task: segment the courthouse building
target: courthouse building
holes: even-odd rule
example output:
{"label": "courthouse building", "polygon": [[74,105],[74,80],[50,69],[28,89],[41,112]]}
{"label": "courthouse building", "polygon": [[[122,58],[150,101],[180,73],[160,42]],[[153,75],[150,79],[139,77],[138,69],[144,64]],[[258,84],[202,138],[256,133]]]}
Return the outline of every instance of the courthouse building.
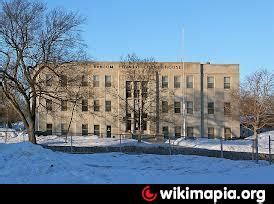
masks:
{"label": "courthouse building", "polygon": [[[239,86],[239,64],[219,64],[188,62],[159,62],[161,69],[157,75],[154,82],[148,86],[147,97],[154,97],[146,111],[142,124],[142,130],[144,134],[151,135],[160,135],[174,137],[200,137],[213,138],[217,137],[230,138],[240,136],[240,127],[239,112],[236,107],[232,103],[230,97],[230,91]],[[63,87],[69,87],[68,89],[76,89],[70,86],[70,79],[81,73],[79,70],[84,70],[81,86],[82,93],[87,93],[75,107],[69,100],[62,100],[60,104],[51,99],[40,98],[40,103],[45,105],[39,106],[36,124],[36,130],[43,131],[47,131],[53,134],[65,134],[70,123],[69,134],[80,135],[90,135],[94,134],[103,137],[116,137],[120,134],[138,131],[138,127],[134,121],[140,116],[126,106],[132,105],[136,97],[140,97],[136,93],[138,89],[137,85],[128,80],[122,71],[123,68],[120,62],[91,62],[77,65],[74,72],[70,72],[59,77],[53,77],[49,73],[40,76],[46,78],[46,85],[49,89],[56,82]]]}

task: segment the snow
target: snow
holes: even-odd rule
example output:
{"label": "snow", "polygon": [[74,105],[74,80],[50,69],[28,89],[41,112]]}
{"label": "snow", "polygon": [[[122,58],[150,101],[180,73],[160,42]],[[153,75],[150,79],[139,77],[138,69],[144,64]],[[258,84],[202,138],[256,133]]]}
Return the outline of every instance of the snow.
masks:
{"label": "snow", "polygon": [[[98,136],[73,136],[72,139],[72,145],[75,146],[86,146],[84,147],[93,146],[109,146],[120,145],[120,139],[118,138],[98,138]],[[41,137],[37,137],[37,143],[40,144],[48,145],[53,146],[70,146],[71,144],[71,137],[67,137],[67,142],[65,142],[65,137],[55,136],[39,136]],[[121,140],[121,145],[137,145],[138,141],[134,139],[128,139],[124,138],[122,139]]]}
{"label": "snow", "polygon": [[174,155],[152,155],[148,154],[136,155],[131,155],[120,153],[82,154],[68,154],[45,149],[38,145],[34,145],[28,142],[10,144],[0,144],[0,183],[98,183],[102,184],[109,183],[190,183],[274,183],[274,179],[273,174],[274,170],[274,166],[269,164],[265,161],[261,161],[257,164],[251,161],[234,161],[225,159],[196,156]]}
{"label": "snow", "polygon": [[[182,146],[186,147],[199,148],[214,150],[220,150],[221,146],[220,139],[213,139],[201,138],[191,139],[179,138],[175,140],[171,140],[171,144],[176,145]],[[252,152],[252,145],[254,136],[252,136],[245,139],[233,140],[223,140],[223,150],[226,151],[249,152]],[[271,146],[273,150],[274,148],[274,131],[270,131],[263,133],[259,134],[258,138],[259,150],[260,153],[268,153],[269,151],[269,135],[271,138],[272,141],[273,139]]]}
{"label": "snow", "polygon": [[[72,145],[77,147],[84,146],[82,147],[97,146],[110,146],[123,145],[121,146],[132,145],[144,146],[155,145],[167,145],[168,141],[164,144],[153,144],[143,141],[140,143],[134,139],[121,138],[121,144],[119,138],[99,138],[95,136],[72,136]],[[179,138],[175,140],[171,140],[171,144],[185,147],[200,148],[214,150],[221,150],[220,139],[213,139],[201,138],[191,139]],[[223,150],[225,151],[248,152],[252,152],[252,139],[255,136],[252,136],[245,139],[231,140],[223,140]],[[28,141],[28,136],[22,131],[17,131],[10,129],[0,128],[0,143],[16,143],[26,141]],[[54,146],[71,146],[71,137],[67,138],[67,142],[65,142],[65,137],[63,137],[52,135],[54,136],[43,136],[37,137],[37,143],[40,144]],[[263,133],[259,134],[258,138],[259,146],[259,153],[269,153],[269,147],[268,136],[271,135],[272,145],[271,143],[272,152],[274,152],[274,131],[270,131]],[[7,138],[5,141],[5,131],[7,131]]]}

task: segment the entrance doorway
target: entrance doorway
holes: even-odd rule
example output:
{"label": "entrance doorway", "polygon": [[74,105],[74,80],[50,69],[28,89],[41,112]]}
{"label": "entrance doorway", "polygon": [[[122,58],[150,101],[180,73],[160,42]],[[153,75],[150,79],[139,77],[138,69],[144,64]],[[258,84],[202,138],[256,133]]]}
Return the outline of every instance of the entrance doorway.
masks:
{"label": "entrance doorway", "polygon": [[110,138],[111,136],[111,126],[107,126],[107,138]]}

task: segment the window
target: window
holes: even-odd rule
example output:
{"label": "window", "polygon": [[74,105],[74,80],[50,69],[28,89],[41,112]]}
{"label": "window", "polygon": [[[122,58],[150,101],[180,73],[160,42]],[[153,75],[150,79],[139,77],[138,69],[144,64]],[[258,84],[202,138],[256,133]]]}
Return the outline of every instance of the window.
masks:
{"label": "window", "polygon": [[67,100],[62,100],[61,103],[61,111],[67,111]]}
{"label": "window", "polygon": [[208,102],[208,114],[214,114],[214,102]]}
{"label": "window", "polygon": [[105,75],[105,87],[111,87],[111,76],[109,75]]}
{"label": "window", "polygon": [[100,136],[100,125],[94,125],[94,135]]}
{"label": "window", "polygon": [[132,97],[132,83],[130,81],[126,81],[126,96],[127,98]]}
{"label": "window", "polygon": [[94,111],[96,112],[100,111],[100,107],[99,100],[94,100]]}
{"label": "window", "polygon": [[52,100],[48,99],[46,99],[46,110],[48,111],[52,111]]}
{"label": "window", "polygon": [[143,113],[142,116],[142,130],[147,130],[147,115],[148,117],[147,113]]}
{"label": "window", "polygon": [[180,102],[176,102],[175,100],[174,105],[174,112],[177,113],[181,113],[181,103]]}
{"label": "window", "polygon": [[228,116],[231,115],[231,106],[230,102],[225,102],[224,105],[224,115]]}
{"label": "window", "polygon": [[111,112],[111,101],[105,101],[105,112]]}
{"label": "window", "polygon": [[168,113],[168,101],[162,101],[162,113]]}
{"label": "window", "polygon": [[208,76],[207,79],[207,88],[214,88],[214,77],[212,76]]}
{"label": "window", "polygon": [[169,131],[168,126],[164,126],[162,129],[162,132],[164,136],[164,138],[168,138],[169,136]]}
{"label": "window", "polygon": [[162,88],[168,88],[168,76],[162,76]]}
{"label": "window", "polygon": [[47,74],[46,77],[46,86],[52,86],[52,80],[53,82],[52,78],[52,75]]}
{"label": "window", "polygon": [[187,114],[193,114],[193,102],[191,101],[187,101],[187,105],[186,103],[187,107]]}
{"label": "window", "polygon": [[66,136],[67,134],[67,128],[65,123],[61,123],[61,134],[62,136]]}
{"label": "window", "polygon": [[181,137],[181,126],[175,126],[175,137]]}
{"label": "window", "polygon": [[47,124],[46,127],[47,135],[52,135],[52,124]]}
{"label": "window", "polygon": [[142,97],[146,98],[148,94],[148,82],[144,81],[142,83]]}
{"label": "window", "polygon": [[60,77],[60,81],[61,87],[66,87],[67,85],[67,76],[65,75],[61,75]]}
{"label": "window", "polygon": [[212,127],[208,127],[208,138],[212,138],[210,139],[214,138],[214,128]]}
{"label": "window", "polygon": [[193,76],[187,76],[186,78],[187,88],[193,88]]}
{"label": "window", "polygon": [[224,127],[226,128],[224,128],[224,133],[225,139],[227,139],[231,138],[231,128]]}
{"label": "window", "polygon": [[180,76],[174,76],[174,88],[180,88],[180,84],[181,78]]}
{"label": "window", "polygon": [[230,77],[224,77],[224,89],[230,89]]}
{"label": "window", "polygon": [[83,87],[88,86],[88,79],[86,75],[82,75],[82,79],[81,84]]}
{"label": "window", "polygon": [[194,128],[192,127],[187,127],[187,137],[194,137]]}
{"label": "window", "polygon": [[131,131],[131,114],[127,114],[127,120],[126,131]]}
{"label": "window", "polygon": [[88,124],[82,124],[82,136],[88,136]]}
{"label": "window", "polygon": [[134,97],[137,98],[139,97],[140,91],[139,86],[139,82],[134,82]]}
{"label": "window", "polygon": [[113,65],[110,65],[109,68],[113,68]]}
{"label": "window", "polygon": [[88,100],[87,99],[83,99],[82,102],[82,111],[84,112],[88,111]]}
{"label": "window", "polygon": [[99,87],[99,76],[97,75],[93,75],[93,87]]}

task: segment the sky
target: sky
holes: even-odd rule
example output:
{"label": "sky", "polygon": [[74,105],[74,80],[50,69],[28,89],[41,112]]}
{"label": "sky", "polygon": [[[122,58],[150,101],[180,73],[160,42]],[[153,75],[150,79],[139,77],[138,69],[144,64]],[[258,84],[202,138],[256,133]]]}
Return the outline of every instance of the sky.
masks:
{"label": "sky", "polygon": [[83,38],[88,46],[88,53],[94,60],[109,61],[118,61],[124,56],[130,53],[135,53],[139,56],[144,57],[153,57],[158,61],[180,61],[181,57],[184,61],[191,62],[206,62],[217,63],[240,64],[240,73],[241,79],[258,69],[265,68],[271,71],[274,70],[274,0],[42,0],[47,4],[49,8],[61,7],[78,12],[88,20],[83,27]]}

